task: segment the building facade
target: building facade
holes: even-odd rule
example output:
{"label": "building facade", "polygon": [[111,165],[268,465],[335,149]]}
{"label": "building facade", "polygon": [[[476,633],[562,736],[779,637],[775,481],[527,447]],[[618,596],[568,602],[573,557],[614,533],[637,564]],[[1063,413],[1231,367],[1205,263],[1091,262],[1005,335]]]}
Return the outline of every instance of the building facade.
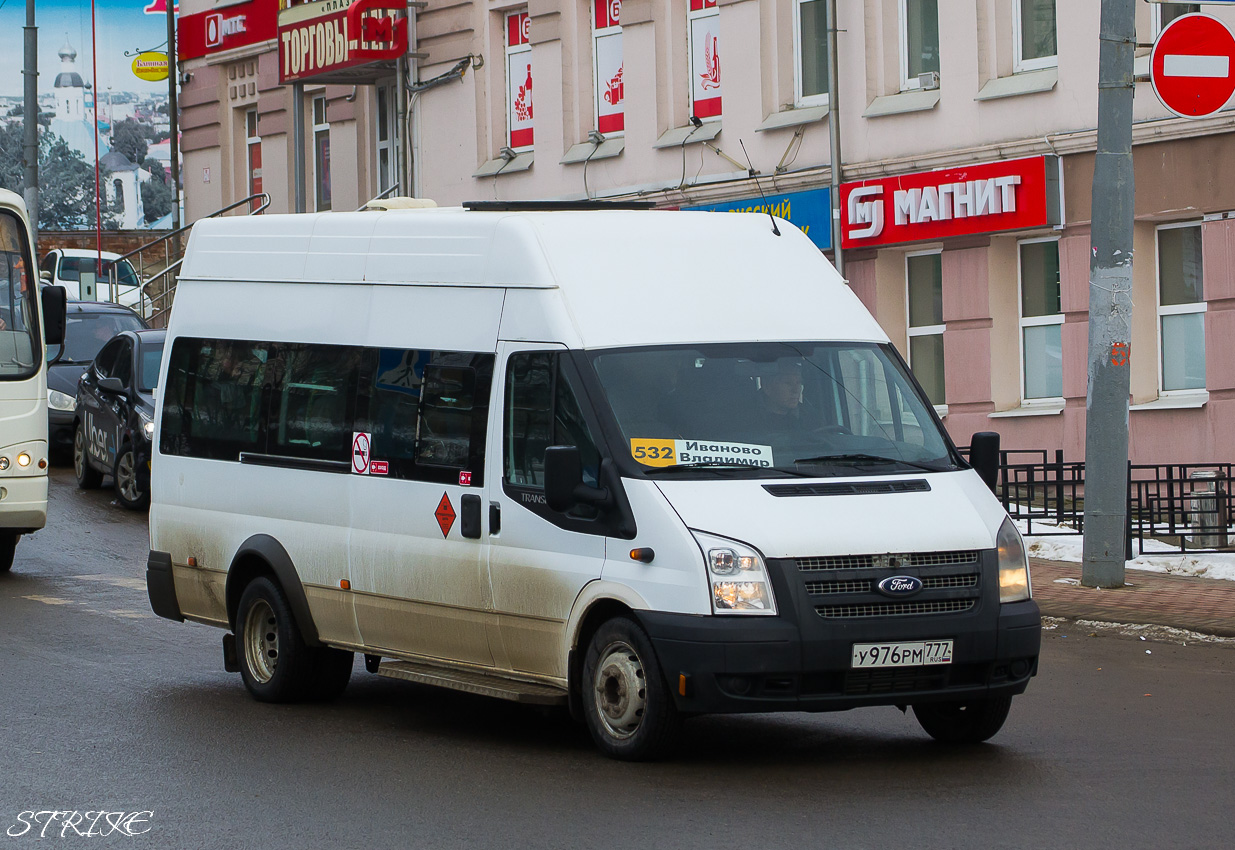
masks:
{"label": "building facade", "polygon": [[[801,226],[821,249],[831,253],[832,163],[839,158],[843,273],[914,369],[958,444],[979,430],[999,430],[1006,448],[1064,449],[1070,459],[1084,457],[1091,201],[1096,131],[1100,4],[1035,0],[838,0],[836,89],[841,148],[834,158],[831,142],[826,0],[433,0],[408,12],[411,41],[403,109],[397,77],[375,77],[357,86],[303,84],[303,156],[312,167],[309,209],[354,209],[411,171],[399,190],[449,205],[468,200],[642,198],[668,208],[769,209]],[[1132,369],[1131,455],[1138,462],[1172,463],[1228,460],[1235,455],[1235,360],[1223,350],[1235,317],[1235,187],[1221,176],[1235,164],[1235,111],[1193,121],[1177,117],[1159,103],[1148,82],[1137,82],[1134,111],[1136,205],[1133,319],[1123,348]],[[258,179],[278,210],[292,209],[292,92],[279,78],[278,37],[188,60],[184,97],[186,196],[191,219],[248,194]],[[1195,5],[1137,3],[1138,41],[1146,44]],[[1204,8],[1235,28],[1235,10]],[[1136,72],[1148,75],[1150,51],[1140,48]]]}

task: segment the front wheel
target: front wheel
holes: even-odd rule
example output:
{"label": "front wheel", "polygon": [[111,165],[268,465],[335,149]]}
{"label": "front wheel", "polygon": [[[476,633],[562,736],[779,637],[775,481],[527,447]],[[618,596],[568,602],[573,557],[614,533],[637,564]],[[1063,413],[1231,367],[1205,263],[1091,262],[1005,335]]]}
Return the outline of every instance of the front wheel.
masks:
{"label": "front wheel", "polygon": [[74,472],[79,488],[84,489],[97,489],[102,483],[103,475],[90,466],[87,450],[87,440],[84,422],[78,422],[74,432],[73,452]]}
{"label": "front wheel", "polygon": [[113,475],[114,487],[119,501],[123,507],[132,510],[140,510],[149,506],[150,496],[148,486],[142,487],[135,450],[131,445],[125,445],[117,457]]}
{"label": "front wheel", "polygon": [[914,714],[922,728],[932,737],[938,741],[949,744],[975,744],[983,742],[994,736],[1001,728],[1009,713],[1012,697],[1006,696],[978,700],[919,704],[913,706]]}
{"label": "front wheel", "polygon": [[606,755],[620,760],[639,761],[654,759],[666,753],[675,741],[681,720],[671,694],[666,685],[650,641],[638,624],[626,617],[618,617],[604,623],[590,641],[584,665],[582,687],[586,721],[594,741]]}
{"label": "front wheel", "polygon": [[15,554],[15,548],[21,535],[19,533],[10,531],[4,531],[0,533],[0,573],[8,572],[12,566]]}

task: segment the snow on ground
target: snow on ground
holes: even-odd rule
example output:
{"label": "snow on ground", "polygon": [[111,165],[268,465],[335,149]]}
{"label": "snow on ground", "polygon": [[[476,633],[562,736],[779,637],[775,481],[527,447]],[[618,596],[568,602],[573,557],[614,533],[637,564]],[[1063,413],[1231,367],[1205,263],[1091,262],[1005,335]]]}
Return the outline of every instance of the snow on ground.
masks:
{"label": "snow on ground", "polygon": [[[1145,551],[1126,563],[1127,568],[1163,573],[1229,580],[1235,581],[1235,553],[1181,553],[1160,541],[1146,540]],[[1081,534],[1071,534],[1064,536],[1025,536],[1026,522],[1017,519],[1016,524],[1023,534],[1030,557],[1063,562],[1081,563],[1083,543]],[[1057,528],[1052,523],[1035,519],[1034,528]],[[1134,540],[1134,552],[1140,543]]]}

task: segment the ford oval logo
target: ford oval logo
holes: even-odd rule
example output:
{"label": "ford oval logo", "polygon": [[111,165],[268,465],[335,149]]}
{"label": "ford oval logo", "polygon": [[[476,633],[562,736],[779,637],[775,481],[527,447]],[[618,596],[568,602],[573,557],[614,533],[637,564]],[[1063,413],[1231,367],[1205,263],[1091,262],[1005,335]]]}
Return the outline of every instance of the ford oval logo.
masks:
{"label": "ford oval logo", "polygon": [[879,591],[888,597],[904,597],[913,595],[923,590],[923,582],[918,578],[911,576],[894,576],[881,580],[878,585]]}

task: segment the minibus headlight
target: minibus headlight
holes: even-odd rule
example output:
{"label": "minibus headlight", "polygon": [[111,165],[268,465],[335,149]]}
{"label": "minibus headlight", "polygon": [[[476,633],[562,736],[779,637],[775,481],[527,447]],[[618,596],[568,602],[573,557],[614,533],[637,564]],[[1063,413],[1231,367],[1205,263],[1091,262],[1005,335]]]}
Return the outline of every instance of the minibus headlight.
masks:
{"label": "minibus headlight", "polygon": [[54,389],[48,389],[48,406],[54,410],[65,411],[72,411],[75,407],[75,401],[74,397]]}
{"label": "minibus headlight", "polygon": [[1011,519],[1007,518],[1003,522],[996,539],[1001,603],[1021,601],[1031,598],[1031,590],[1029,568],[1026,551],[1020,534]]}
{"label": "minibus headlight", "polygon": [[735,614],[776,615],[776,607],[770,581],[761,556],[753,549],[738,542],[698,532],[693,532],[703,552],[711,596],[713,614]]}

